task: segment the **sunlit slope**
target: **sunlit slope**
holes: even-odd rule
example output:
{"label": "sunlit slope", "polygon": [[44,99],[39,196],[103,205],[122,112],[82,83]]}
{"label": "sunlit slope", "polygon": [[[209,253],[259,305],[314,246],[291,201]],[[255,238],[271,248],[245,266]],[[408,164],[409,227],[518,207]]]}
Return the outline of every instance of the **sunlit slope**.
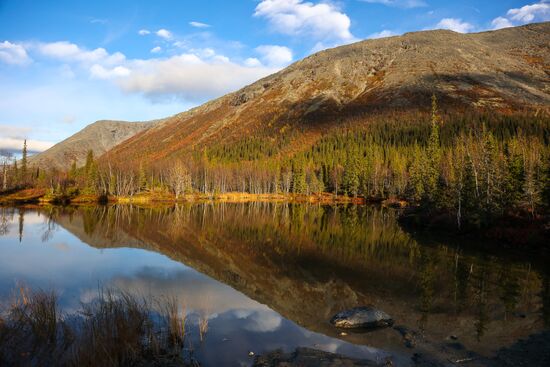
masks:
{"label": "sunlit slope", "polygon": [[88,151],[92,150],[95,156],[99,156],[118,144],[124,141],[139,132],[152,126],[153,122],[136,122],[114,121],[103,120],[92,123],[82,130],[55,145],[49,149],[30,158],[30,163],[42,168],[54,168],[66,170],[76,161],[78,167],[83,165]]}
{"label": "sunlit slope", "polygon": [[463,34],[441,30],[410,33],[397,37],[364,41],[320,52],[240,90],[168,119],[150,129],[141,132],[111,150],[104,156],[105,160],[127,164],[168,162],[173,157],[204,146],[234,141],[251,136],[265,136],[276,139],[290,129],[303,138],[300,144],[308,144],[329,128],[348,120],[353,124],[366,124],[370,117],[396,111],[407,113],[429,109],[430,103],[429,97],[434,93],[439,97],[441,108],[452,111],[490,110],[497,112],[549,110],[550,102],[550,22],[475,34]]}

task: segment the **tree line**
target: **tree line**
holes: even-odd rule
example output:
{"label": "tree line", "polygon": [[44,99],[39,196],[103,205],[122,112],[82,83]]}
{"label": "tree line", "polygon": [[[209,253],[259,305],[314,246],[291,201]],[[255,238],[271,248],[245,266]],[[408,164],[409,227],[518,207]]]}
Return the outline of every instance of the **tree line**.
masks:
{"label": "tree line", "polygon": [[14,186],[31,186],[48,188],[52,193],[129,196],[145,192],[172,193],[177,199],[186,194],[199,193],[213,195],[229,192],[241,192],[257,194],[304,194],[329,193],[377,200],[398,199],[454,213],[458,227],[465,221],[481,226],[490,223],[492,219],[513,211],[534,217],[547,212],[550,200],[550,121],[546,115],[462,115],[453,117],[439,113],[435,96],[429,118],[400,122],[396,119],[377,122],[365,127],[342,126],[326,133],[312,145],[290,153],[283,152],[298,134],[286,134],[278,140],[263,136],[245,138],[236,143],[215,145],[157,164],[142,164],[133,168],[96,160],[90,150],[83,168],[73,164],[66,172],[29,169],[24,146],[23,158],[10,164],[4,159],[4,191]]}

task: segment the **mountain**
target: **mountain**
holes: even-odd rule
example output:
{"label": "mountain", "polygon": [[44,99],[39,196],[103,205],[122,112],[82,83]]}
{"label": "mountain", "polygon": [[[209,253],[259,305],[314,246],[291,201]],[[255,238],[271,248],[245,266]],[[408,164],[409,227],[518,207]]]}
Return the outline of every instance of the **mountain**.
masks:
{"label": "mountain", "polygon": [[429,111],[431,95],[436,93],[443,109],[463,112],[473,110],[507,113],[526,110],[548,110],[550,103],[550,22],[518,27],[474,34],[461,34],[445,30],[415,32],[396,37],[364,41],[319,52],[296,63],[277,73],[262,79],[240,90],[169,118],[149,129],[142,131],[108,152],[103,159],[124,164],[143,162],[168,162],[170,158],[210,145],[235,142],[250,136],[263,136],[275,139],[283,130],[292,129],[301,133],[301,147],[319,138],[324,130],[346,121],[356,124],[366,124],[372,116],[399,111]]}
{"label": "mountain", "polygon": [[76,160],[77,166],[83,166],[88,151],[93,150],[95,157],[99,156],[118,144],[124,141],[139,132],[145,130],[153,125],[156,121],[146,122],[134,122],[101,120],[93,123],[47,150],[29,158],[30,164],[45,168],[51,168],[66,169]]}

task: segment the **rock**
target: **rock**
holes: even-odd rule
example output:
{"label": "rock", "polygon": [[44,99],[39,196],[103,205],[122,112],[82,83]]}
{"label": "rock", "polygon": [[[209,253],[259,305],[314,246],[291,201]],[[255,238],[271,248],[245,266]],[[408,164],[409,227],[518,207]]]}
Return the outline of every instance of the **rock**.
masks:
{"label": "rock", "polygon": [[357,307],[337,313],[330,321],[336,327],[349,329],[362,328],[378,328],[392,326],[393,324],[393,320],[389,315],[382,311],[371,307],[365,306],[367,307]]}
{"label": "rock", "polygon": [[419,337],[418,333],[415,331],[410,329],[405,326],[395,326],[394,329],[400,333],[403,339],[403,342],[405,346],[409,348],[413,348],[416,347],[417,341]]}

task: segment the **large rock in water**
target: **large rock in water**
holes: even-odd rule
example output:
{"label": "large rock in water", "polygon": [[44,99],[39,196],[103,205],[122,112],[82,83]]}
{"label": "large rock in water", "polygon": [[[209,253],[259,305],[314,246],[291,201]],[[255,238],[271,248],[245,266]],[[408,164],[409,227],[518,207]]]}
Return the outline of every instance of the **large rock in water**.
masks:
{"label": "large rock in water", "polygon": [[335,326],[341,328],[353,329],[354,328],[376,328],[392,326],[393,324],[393,320],[389,315],[382,311],[371,307],[356,307],[351,309],[340,312],[333,316],[330,322]]}

